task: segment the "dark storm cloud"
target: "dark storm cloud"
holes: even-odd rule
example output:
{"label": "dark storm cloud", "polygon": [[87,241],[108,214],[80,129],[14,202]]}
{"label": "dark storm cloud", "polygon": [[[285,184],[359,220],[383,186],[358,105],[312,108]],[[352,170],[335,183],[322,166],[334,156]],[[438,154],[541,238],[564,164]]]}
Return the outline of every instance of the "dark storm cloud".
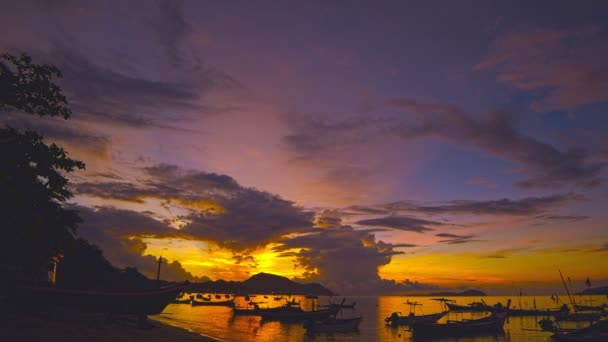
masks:
{"label": "dark storm cloud", "polygon": [[185,36],[191,32],[191,27],[185,20],[182,14],[182,1],[168,0],[157,0],[155,4],[158,8],[159,14],[151,23],[155,29],[160,44],[164,47],[169,58],[175,65],[179,64],[182,60],[179,50],[179,45]]}
{"label": "dark storm cloud", "polygon": [[[175,120],[185,120],[219,110],[204,102],[201,97],[210,90],[229,89],[238,86],[238,82],[224,72],[203,62],[200,56],[182,53],[180,48],[190,37],[190,26],[182,16],[181,2],[161,0],[154,2],[66,2],[20,3],[8,11],[5,18],[0,14],[0,23],[6,18],[7,27],[0,27],[11,31],[11,35],[0,37],[0,49],[13,54],[28,53],[33,57],[35,62],[55,65],[63,72],[64,78],[60,83],[78,120],[104,121],[135,127],[175,128]],[[24,20],[12,20],[17,15],[22,15]]]}
{"label": "dark storm cloud", "polygon": [[522,165],[525,173],[530,174],[530,178],[516,183],[520,188],[546,188],[551,187],[574,186],[589,188],[601,183],[600,171],[605,167],[606,163],[591,162],[587,152],[581,148],[572,148],[565,150],[560,150],[549,144],[518,132],[513,123],[510,115],[500,112],[489,112],[481,119],[475,118],[456,107],[447,105],[420,103],[410,98],[398,98],[388,101],[391,105],[396,106],[408,113],[415,114],[416,121],[404,122],[394,128],[394,132],[407,141],[425,137],[434,136],[457,142],[474,146],[491,154],[518,162]]}
{"label": "dark storm cloud", "polygon": [[[129,266],[137,268],[148,277],[155,278],[158,263],[157,256],[143,255],[148,245],[136,236],[145,236],[161,238],[178,237],[184,237],[180,232],[167,226],[166,224],[156,220],[142,213],[106,207],[102,207],[94,209],[80,206],[72,207],[78,210],[83,222],[79,225],[77,233],[81,237],[99,246],[105,256],[114,266],[122,268]],[[178,261],[174,261],[162,266],[162,278],[175,281],[192,280],[201,280],[187,272]]]}
{"label": "dark storm cloud", "polygon": [[[375,240],[375,236],[368,231],[360,231],[347,226],[335,228],[316,229],[311,233],[282,240],[282,244],[274,249],[279,252],[283,252],[284,256],[295,256],[299,266],[303,267],[306,271],[304,276],[306,280],[319,281],[336,291],[349,294],[392,293],[403,291],[432,288],[430,285],[410,282],[399,283],[394,281],[380,279],[378,275],[378,268],[391,262],[392,255],[403,254],[403,252],[394,250],[399,247],[413,247],[413,245],[403,243],[395,245]],[[287,251],[291,249],[299,249],[299,252]]]}
{"label": "dark storm cloud", "polygon": [[597,249],[593,251],[604,252],[608,252],[608,242],[605,242],[604,244]]}
{"label": "dark storm cloud", "polygon": [[460,244],[481,241],[472,239],[477,236],[472,234],[468,235],[461,235],[449,233],[438,233],[440,234],[435,234],[436,237],[447,238],[444,240],[440,240],[439,242],[451,244]]}
{"label": "dark storm cloud", "polygon": [[547,215],[549,216],[544,216],[538,217],[545,220],[554,221],[565,221],[569,222],[574,221],[578,221],[585,220],[589,218],[589,216],[571,215]]}
{"label": "dark storm cloud", "polygon": [[288,123],[293,133],[285,136],[283,140],[291,150],[292,150],[302,159],[321,158],[330,150],[338,151],[357,144],[365,143],[371,136],[363,132],[374,130],[375,126],[385,122],[385,119],[361,117],[355,117],[338,120],[308,116],[297,118],[290,116]]}
{"label": "dark storm cloud", "polygon": [[440,226],[445,224],[440,222],[420,219],[412,217],[404,216],[388,216],[386,217],[362,220],[356,222],[356,224],[368,226],[376,226],[383,227],[400,230],[417,232],[421,233],[427,231],[434,230],[428,226]]}
{"label": "dark storm cloud", "polygon": [[526,216],[540,213],[548,209],[582,199],[580,196],[572,194],[555,195],[540,197],[531,197],[515,200],[504,198],[505,199],[483,201],[461,200],[457,200],[451,201],[444,205],[430,206],[420,206],[412,207],[408,204],[407,208],[418,212],[429,213],[464,213],[482,215],[503,215]]}
{"label": "dark storm cloud", "polygon": [[210,74],[202,75],[197,84],[180,81],[152,80],[141,77],[124,74],[111,68],[98,65],[85,57],[63,47],[57,47],[49,59],[62,70],[64,77],[62,82],[75,113],[84,114],[92,117],[97,120],[115,122],[134,127],[156,126],[163,127],[169,120],[183,119],[183,114],[179,114],[180,111],[188,112],[194,110],[205,112],[206,108],[199,102],[200,93],[222,81]]}
{"label": "dark storm cloud", "polygon": [[29,115],[17,114],[13,115],[9,114],[0,118],[0,122],[18,129],[23,129],[32,130],[40,134],[45,138],[55,141],[64,142],[71,146],[85,149],[98,156],[107,156],[109,151],[110,139],[105,135],[82,128],[72,121],[58,120],[54,118],[45,118],[33,117]]}
{"label": "dark storm cloud", "polygon": [[275,195],[239,185],[234,179],[229,176],[203,172],[183,170],[173,165],[162,164],[152,167],[144,168],[148,178],[139,185],[124,182],[84,183],[74,185],[77,193],[105,198],[132,201],[141,201],[148,197],[162,200],[189,208],[191,212],[183,217],[188,221],[179,232],[198,239],[215,241],[221,246],[238,251],[263,245],[288,234],[309,232],[312,227],[313,213],[305,211],[294,204]]}

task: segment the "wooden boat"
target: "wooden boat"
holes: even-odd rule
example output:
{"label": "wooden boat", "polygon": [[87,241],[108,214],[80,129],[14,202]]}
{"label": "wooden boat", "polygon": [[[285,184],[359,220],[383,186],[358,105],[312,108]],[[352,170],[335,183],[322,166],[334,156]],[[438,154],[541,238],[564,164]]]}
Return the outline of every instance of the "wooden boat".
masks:
{"label": "wooden boat", "polygon": [[434,323],[446,314],[446,311],[444,311],[439,313],[423,315],[416,315],[416,307],[423,305],[417,302],[410,302],[409,300],[404,303],[409,305],[409,315],[402,315],[401,312],[393,312],[390,316],[385,318],[385,322],[393,326],[406,325],[410,325],[414,323]]}
{"label": "wooden boat", "polygon": [[588,326],[583,328],[565,332],[558,332],[551,336],[553,341],[558,342],[571,342],[582,341],[599,342],[608,341],[608,320],[600,320]]}
{"label": "wooden boat", "polygon": [[492,312],[493,308],[490,306],[482,302],[474,302],[470,303],[467,305],[460,305],[453,303],[447,302],[444,304],[446,304],[450,311],[463,312]]}
{"label": "wooden boat", "polygon": [[509,316],[550,316],[554,315],[556,311],[547,309],[543,310],[539,309],[510,309],[509,312]]}
{"label": "wooden boat", "polygon": [[411,325],[417,323],[424,324],[435,323],[447,313],[443,312],[433,314],[421,315],[416,315],[412,312],[408,315],[403,315],[399,312],[393,312],[390,316],[385,318],[385,322],[393,326],[406,325]]}
{"label": "wooden boat", "polygon": [[599,312],[605,311],[608,307],[607,303],[600,306],[591,306],[581,305],[575,304],[574,306],[577,311],[601,311]]}
{"label": "wooden boat", "polygon": [[393,326],[404,325],[411,325],[417,323],[423,324],[434,323],[438,321],[442,317],[447,313],[442,312],[426,315],[417,315],[412,312],[406,316],[401,315],[401,312],[393,312],[390,316],[385,318],[384,321],[389,324]]}
{"label": "wooden boat", "polygon": [[598,321],[601,316],[601,312],[561,312],[553,314],[556,321],[574,321],[585,322]]}
{"label": "wooden boat", "polygon": [[467,320],[455,321],[449,320],[445,323],[415,323],[411,325],[415,337],[431,337],[469,335],[494,334],[499,333],[504,333],[503,329],[504,323],[508,315],[508,310],[511,301],[509,300],[507,304],[507,309],[502,311],[496,311],[484,318]]}
{"label": "wooden boat", "polygon": [[186,288],[189,284],[180,284],[158,288],[135,290],[106,290],[84,289],[70,289],[50,287],[24,287],[17,295],[22,306],[41,311],[51,311],[55,308],[66,307],[88,312],[112,314],[130,314],[143,315],[158,314]]}
{"label": "wooden boat", "polygon": [[331,317],[327,319],[320,321],[313,321],[315,320],[307,321],[304,325],[308,334],[323,333],[339,333],[356,331],[359,325],[362,320],[362,316],[355,316],[357,317],[345,318],[339,318]]}
{"label": "wooden boat", "polygon": [[234,305],[234,299],[230,300],[220,301],[204,301],[192,300],[191,305],[194,306],[222,306],[233,307]]}

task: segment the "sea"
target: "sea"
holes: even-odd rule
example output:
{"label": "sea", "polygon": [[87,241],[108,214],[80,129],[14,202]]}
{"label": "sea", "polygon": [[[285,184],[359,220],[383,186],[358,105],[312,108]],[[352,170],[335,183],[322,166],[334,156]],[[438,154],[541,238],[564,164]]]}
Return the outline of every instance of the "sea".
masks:
{"label": "sea", "polygon": [[[339,317],[363,316],[363,319],[357,332],[309,335],[301,323],[265,322],[258,316],[233,315],[231,308],[216,306],[192,306],[185,304],[169,304],[161,315],[152,317],[160,322],[224,341],[329,341],[334,342],[345,341],[417,341],[462,342],[516,341],[550,341],[551,332],[542,331],[537,322],[544,317],[509,317],[504,327],[504,333],[489,336],[457,337],[421,340],[415,337],[407,326],[393,327],[385,324],[385,318],[398,311],[407,316],[410,306],[406,302],[417,302],[416,314],[429,314],[441,311],[441,303],[430,297],[378,296],[363,296],[361,297],[346,297],[345,304],[356,302],[355,309],[344,309],[339,313]],[[511,308],[532,309],[536,303],[538,309],[557,308],[570,300],[565,296],[559,296],[559,304],[549,296],[486,296],[484,297],[450,297],[458,303],[463,305],[483,299],[489,306],[501,302],[504,306],[511,298]],[[303,296],[293,296],[289,298],[301,302],[302,309],[309,310],[327,304],[330,299],[335,303],[341,302],[343,297],[320,297],[316,299],[308,299]],[[282,305],[285,301],[274,300],[275,295],[259,295],[251,296],[250,301],[258,302],[261,307],[272,307]],[[576,296],[575,300],[577,304],[590,305],[601,305],[607,302],[606,296]],[[479,318],[488,315],[483,313],[452,313],[445,316],[439,321]],[[247,301],[242,296],[235,299],[236,306],[246,307]]]}

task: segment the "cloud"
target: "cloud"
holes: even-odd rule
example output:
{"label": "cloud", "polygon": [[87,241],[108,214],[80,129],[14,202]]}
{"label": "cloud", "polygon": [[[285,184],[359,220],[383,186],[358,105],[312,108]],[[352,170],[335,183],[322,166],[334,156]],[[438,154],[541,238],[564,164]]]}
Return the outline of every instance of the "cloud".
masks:
{"label": "cloud", "polygon": [[472,234],[468,235],[462,235],[447,233],[438,233],[440,234],[435,234],[436,237],[447,238],[446,240],[440,240],[439,242],[450,244],[460,244],[472,242],[481,241],[482,240],[474,240],[472,239],[476,236]]}
{"label": "cloud", "polygon": [[182,15],[181,2],[161,0],[156,2],[136,3],[118,1],[77,3],[59,2],[41,4],[35,3],[21,3],[0,16],[0,29],[11,31],[11,35],[0,38],[0,49],[10,53],[29,53],[35,62],[56,65],[62,72],[64,77],[60,83],[74,112],[74,119],[106,122],[140,128],[144,127],[175,128],[176,121],[196,118],[219,109],[210,107],[202,96],[214,90],[232,89],[239,86],[238,82],[226,73],[203,62],[199,56],[193,54],[185,55],[180,48],[191,36],[190,26]]}
{"label": "cloud", "polygon": [[376,226],[383,227],[400,230],[417,232],[420,233],[427,231],[433,230],[433,228],[429,228],[429,226],[440,226],[445,224],[440,222],[420,219],[412,217],[402,216],[388,216],[380,218],[370,219],[357,221],[356,224],[368,226]]}
{"label": "cloud", "polygon": [[502,259],[509,257],[512,255],[529,249],[530,248],[512,248],[508,249],[505,249],[497,251],[496,252],[480,256],[481,258],[485,258]]}
{"label": "cloud", "polygon": [[608,242],[605,242],[604,244],[597,249],[593,250],[595,251],[602,252],[608,252]]}
{"label": "cloud", "polygon": [[[280,245],[274,248],[279,252],[290,252],[284,256],[297,257],[298,266],[304,267],[306,271],[302,280],[321,282],[335,291],[346,294],[394,293],[412,290],[434,288],[432,285],[424,284],[408,281],[401,283],[390,280],[383,280],[378,275],[378,267],[390,263],[392,256],[404,253],[394,249],[400,247],[412,247],[412,244],[401,244],[395,245],[375,240],[375,236],[367,230],[357,230],[348,226],[328,228],[318,228],[308,234],[283,239]],[[300,252],[293,252],[294,248]]]}
{"label": "cloud", "polygon": [[409,205],[405,208],[419,212],[436,214],[443,213],[456,213],[483,215],[502,215],[527,216],[537,214],[549,209],[575,201],[583,199],[579,196],[574,194],[562,194],[540,197],[529,197],[517,200],[507,199],[507,198],[496,200],[479,201],[467,200],[457,200],[451,201],[444,205],[430,206],[417,206],[413,207]]}
{"label": "cloud", "polygon": [[407,98],[396,98],[389,101],[390,105],[399,107],[406,112],[414,115],[415,120],[404,121],[393,128],[393,132],[406,141],[433,136],[473,146],[496,156],[515,161],[522,165],[523,173],[530,174],[529,178],[517,183],[520,188],[547,188],[569,186],[589,188],[601,183],[600,173],[607,163],[591,162],[586,151],[581,148],[573,148],[563,151],[549,144],[518,132],[514,126],[511,115],[501,112],[489,112],[481,119],[477,119],[454,106],[449,105],[420,103],[413,99]]}
{"label": "cloud", "polygon": [[[117,209],[109,207],[102,207],[94,209],[80,206],[73,206],[84,220],[79,226],[77,232],[79,236],[97,245],[103,252],[105,257],[116,267],[123,268],[128,266],[135,267],[148,277],[154,279],[157,271],[158,259],[154,256],[143,254],[148,246],[138,236],[146,236],[162,238],[172,238],[184,237],[180,232],[167,226],[167,225],[144,214],[132,211]],[[198,281],[203,279],[194,276],[185,270],[179,261],[175,261],[163,265],[161,278],[172,281],[181,281],[185,280]]]}
{"label": "cloud", "polygon": [[[187,113],[194,111],[204,113],[209,110],[201,102],[201,94],[214,87],[224,87],[232,82],[230,77],[215,71],[205,70],[196,73],[196,82],[185,76],[176,82],[170,79],[160,80],[152,80],[139,75],[128,75],[108,66],[104,66],[96,64],[85,56],[65,47],[57,45],[47,60],[61,69],[64,77],[62,84],[75,113],[80,116],[85,115],[90,119],[116,123],[133,127],[144,127],[148,126],[166,128],[170,127],[168,123],[186,118]],[[176,69],[177,74],[184,72]]]}
{"label": "cloud", "polygon": [[564,110],[608,101],[608,48],[605,43],[604,32],[594,26],[577,29],[561,29],[539,28],[510,32],[495,39],[490,46],[490,52],[473,69],[479,71],[494,71],[498,81],[517,89],[539,95],[540,99],[532,103],[532,108],[542,111],[559,109]]}
{"label": "cloud", "polygon": [[40,134],[45,138],[61,144],[64,143],[70,146],[70,150],[73,148],[83,149],[96,156],[104,158],[108,156],[111,143],[109,137],[104,134],[87,129],[82,127],[72,120],[68,121],[55,118],[39,117],[33,117],[29,115],[23,115],[19,113],[9,114],[0,118],[0,122],[15,128],[20,129],[32,130]]}
{"label": "cloud", "polygon": [[173,165],[162,164],[145,168],[146,180],[139,184],[120,182],[82,183],[75,185],[75,192],[79,194],[126,201],[141,202],[146,198],[160,199],[170,205],[179,206],[189,211],[183,217],[185,223],[179,232],[197,239],[217,242],[221,247],[239,251],[262,246],[283,236],[288,234],[309,232],[312,227],[313,213],[298,207],[292,202],[269,193],[241,186],[230,176],[191,170],[183,170]]}
{"label": "cloud", "polygon": [[182,1],[166,0],[160,0],[155,3],[158,8],[158,14],[151,23],[155,29],[159,42],[165,49],[168,56],[174,65],[178,65],[182,60],[179,51],[179,44],[187,34],[189,34],[192,30],[190,25],[185,20],[182,14]]}
{"label": "cloud", "polygon": [[546,220],[553,221],[565,221],[569,222],[585,220],[589,218],[589,216],[573,215],[548,215],[546,216],[540,216],[539,218]]}

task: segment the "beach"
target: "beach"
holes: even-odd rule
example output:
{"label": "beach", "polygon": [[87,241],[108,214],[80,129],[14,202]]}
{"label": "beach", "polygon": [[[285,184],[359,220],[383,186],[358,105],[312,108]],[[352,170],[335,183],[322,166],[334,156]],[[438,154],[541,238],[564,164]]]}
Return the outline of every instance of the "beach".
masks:
{"label": "beach", "polygon": [[184,341],[200,342],[219,341],[212,338],[193,333],[181,328],[170,326],[149,318],[150,327],[145,329],[138,328],[135,316],[119,316],[110,324],[105,323],[105,316],[101,314],[69,314],[59,318],[51,318],[45,313],[2,313],[0,327],[0,341],[30,341],[99,342],[103,341],[122,342],[144,341],[151,342],[161,342]]}

